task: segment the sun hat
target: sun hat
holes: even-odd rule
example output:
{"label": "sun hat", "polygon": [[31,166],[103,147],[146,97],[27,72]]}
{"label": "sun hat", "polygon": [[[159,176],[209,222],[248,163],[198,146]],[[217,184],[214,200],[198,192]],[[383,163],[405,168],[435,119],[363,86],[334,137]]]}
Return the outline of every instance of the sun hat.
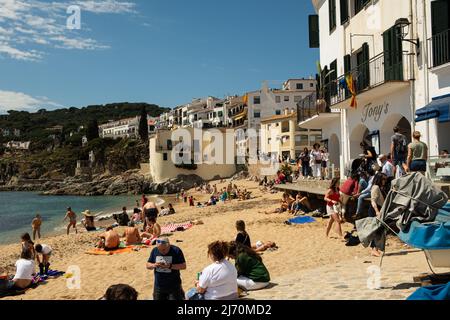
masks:
{"label": "sun hat", "polygon": [[83,215],[89,217],[93,217],[95,216],[91,214],[90,210],[84,210],[86,211],[82,212]]}

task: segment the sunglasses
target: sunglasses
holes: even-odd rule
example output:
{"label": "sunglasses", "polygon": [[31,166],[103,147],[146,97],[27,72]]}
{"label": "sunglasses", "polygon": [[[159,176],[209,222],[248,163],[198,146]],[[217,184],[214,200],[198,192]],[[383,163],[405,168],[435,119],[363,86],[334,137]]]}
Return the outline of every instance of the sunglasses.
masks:
{"label": "sunglasses", "polygon": [[168,244],[168,242],[163,240],[156,240],[156,243],[159,244]]}

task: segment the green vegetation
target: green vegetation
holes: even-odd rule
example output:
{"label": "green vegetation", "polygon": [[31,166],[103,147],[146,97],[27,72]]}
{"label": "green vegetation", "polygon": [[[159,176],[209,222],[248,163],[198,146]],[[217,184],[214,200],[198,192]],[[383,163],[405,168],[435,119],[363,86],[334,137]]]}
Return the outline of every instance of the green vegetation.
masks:
{"label": "green vegetation", "polygon": [[[42,109],[34,113],[30,113],[25,111],[8,111],[8,115],[0,115],[0,128],[5,129],[19,129],[21,132],[20,141],[28,140],[34,142],[40,142],[53,134],[59,134],[63,140],[67,139],[75,141],[75,137],[69,139],[71,133],[85,135],[88,127],[92,125],[95,120],[99,124],[103,124],[111,120],[115,121],[120,119],[139,116],[143,110],[151,116],[155,117],[168,110],[153,104],[141,103],[115,103],[103,105],[95,105],[84,107],[79,109],[74,107],[49,111]],[[13,139],[13,136],[3,137],[0,133],[0,143],[4,143]],[[62,134],[59,129],[54,126],[62,126]],[[53,128],[53,130],[48,129]]]}

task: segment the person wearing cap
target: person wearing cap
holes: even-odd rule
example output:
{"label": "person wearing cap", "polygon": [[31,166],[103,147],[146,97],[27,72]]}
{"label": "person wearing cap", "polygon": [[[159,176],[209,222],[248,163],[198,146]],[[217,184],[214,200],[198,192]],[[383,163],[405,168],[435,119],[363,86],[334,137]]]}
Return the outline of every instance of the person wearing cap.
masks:
{"label": "person wearing cap", "polygon": [[67,227],[67,235],[69,235],[70,229],[72,226],[75,230],[75,231],[77,235],[77,226],[76,228],[77,217],[75,213],[75,212],[72,211],[71,207],[68,207],[67,210],[66,214],[63,220],[63,223],[68,217],[69,219],[69,223]]}
{"label": "person wearing cap", "polygon": [[383,154],[381,154],[378,158],[381,168],[381,172],[387,176],[389,178],[393,178],[394,176],[394,168],[393,164],[389,161],[387,156]]}
{"label": "person wearing cap", "polygon": [[81,213],[83,214],[85,218],[82,221],[82,223],[88,232],[92,231],[96,231],[96,228],[94,222],[94,215],[91,214],[90,210],[85,210],[85,211]]}
{"label": "person wearing cap", "polygon": [[413,142],[408,145],[407,169],[408,172],[421,172],[423,175],[426,171],[428,156],[428,146],[424,142],[420,141],[421,133],[416,130],[413,134]]}
{"label": "person wearing cap", "polygon": [[153,300],[184,300],[184,292],[182,288],[182,283],[180,274],[180,270],[186,270],[186,262],[182,250],[176,246],[170,244],[168,237],[161,237],[156,240],[156,246],[151,253],[146,266],[148,270],[154,270],[154,283]]}

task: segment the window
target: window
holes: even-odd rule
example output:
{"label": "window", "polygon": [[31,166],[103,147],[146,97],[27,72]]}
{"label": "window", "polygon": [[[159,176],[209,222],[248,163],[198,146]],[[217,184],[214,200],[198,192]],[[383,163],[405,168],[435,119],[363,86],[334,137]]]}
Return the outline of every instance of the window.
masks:
{"label": "window", "polygon": [[281,103],[281,97],[280,96],[276,96],[275,98],[275,102],[277,103]]}
{"label": "window", "polygon": [[218,112],[218,117],[223,117],[223,112],[221,111]]}
{"label": "window", "polygon": [[268,144],[271,144],[272,138],[268,138]]}
{"label": "window", "polygon": [[168,159],[168,154],[167,153],[163,153],[163,161],[167,161]]}
{"label": "window", "polygon": [[260,118],[261,116],[261,115],[260,111],[255,111],[254,114],[254,118]]}
{"label": "window", "polygon": [[275,113],[277,115],[281,115],[281,110],[276,110]]}
{"label": "window", "polygon": [[312,48],[318,48],[320,47],[319,26],[319,16],[317,15],[309,15],[309,47]]}
{"label": "window", "polygon": [[359,13],[365,6],[370,0],[354,0],[355,10],[355,15]]}
{"label": "window", "polygon": [[172,142],[169,138],[169,140],[167,140],[167,150],[172,150]]}
{"label": "window", "polygon": [[313,88],[314,87],[314,83],[310,83],[310,87]]}
{"label": "window", "polygon": [[341,25],[345,24],[349,19],[349,15],[348,0],[340,0],[340,17]]}
{"label": "window", "polygon": [[301,83],[297,83],[296,85],[296,89],[299,90],[303,90],[303,84]]}
{"label": "window", "polygon": [[260,104],[261,102],[260,96],[255,96],[253,100],[253,103],[256,104]]}
{"label": "window", "polygon": [[302,100],[302,96],[294,96],[294,102],[300,102]]}
{"label": "window", "polygon": [[288,96],[284,96],[284,100],[285,102],[289,102],[290,101],[290,97]]}
{"label": "window", "polygon": [[329,5],[329,26],[330,32],[334,31],[334,30],[336,27],[336,0],[330,0],[328,1]]}

